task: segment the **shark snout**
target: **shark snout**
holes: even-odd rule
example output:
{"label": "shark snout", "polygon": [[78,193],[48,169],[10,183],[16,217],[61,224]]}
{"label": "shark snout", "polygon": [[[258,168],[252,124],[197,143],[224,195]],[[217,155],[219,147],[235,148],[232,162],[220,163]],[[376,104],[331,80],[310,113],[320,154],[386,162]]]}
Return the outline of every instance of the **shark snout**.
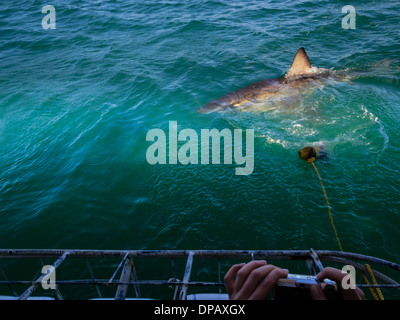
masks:
{"label": "shark snout", "polygon": [[236,100],[236,96],[231,94],[228,94],[218,99],[212,101],[208,103],[202,107],[198,110],[201,113],[208,113],[214,111],[221,111],[227,108],[231,107],[237,102]]}
{"label": "shark snout", "polygon": [[218,103],[214,103],[212,102],[205,105],[199,109],[198,108],[198,112],[203,113],[208,113],[219,110],[221,107]]}

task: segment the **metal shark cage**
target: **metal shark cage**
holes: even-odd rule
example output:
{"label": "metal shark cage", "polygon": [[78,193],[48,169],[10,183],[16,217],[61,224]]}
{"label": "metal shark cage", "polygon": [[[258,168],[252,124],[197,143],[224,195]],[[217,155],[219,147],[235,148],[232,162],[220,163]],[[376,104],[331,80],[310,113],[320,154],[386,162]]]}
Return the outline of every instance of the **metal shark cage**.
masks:
{"label": "metal shark cage", "polygon": [[[169,291],[172,300],[209,299],[228,299],[225,293],[221,265],[228,266],[232,264],[231,260],[246,261],[256,259],[264,259],[271,263],[277,260],[289,260],[294,263],[303,261],[309,275],[315,275],[323,269],[322,261],[335,263],[339,266],[350,265],[363,274],[368,270],[369,264],[373,264],[372,275],[384,283],[365,283],[356,285],[362,288],[383,288],[387,291],[396,291],[398,300],[400,289],[400,284],[387,275],[399,276],[400,265],[383,259],[365,255],[340,251],[302,250],[166,250],[78,250],[0,249],[0,291],[0,299],[13,299],[17,300],[36,299],[52,299],[59,300],[64,299],[61,287],[73,291],[80,286],[92,287],[93,294],[89,294],[83,299],[113,299],[117,300],[134,299],[154,299],[154,297],[142,294],[142,287],[160,288],[171,287]],[[45,267],[44,259],[52,262],[49,266],[57,271],[56,286],[49,290],[44,291],[42,287],[43,281],[47,281],[48,274],[42,272],[40,268],[31,274],[31,280],[12,280],[7,277],[8,271],[15,277],[19,270],[32,269],[32,259],[37,260]],[[169,277],[162,279],[141,279],[135,266],[140,261],[149,266],[157,267],[157,263],[151,261],[155,259],[169,261]],[[199,259],[206,259],[208,267],[215,269],[216,277],[215,281],[191,280],[194,268]],[[112,259],[118,262],[108,263],[108,277],[96,278],[93,269],[96,259],[107,262]],[[70,269],[61,270],[63,265],[75,260],[80,260],[86,271],[81,273],[79,267],[70,267],[75,269],[74,279],[67,279],[61,275]],[[196,292],[195,288],[202,288],[216,293],[210,295],[192,294]],[[114,292],[112,296],[105,296],[101,292],[105,288]],[[22,266],[14,267],[10,260],[22,262]],[[39,287],[43,295],[34,296]],[[177,273],[177,264],[182,266],[181,272]],[[3,295],[4,290],[8,291],[12,295]],[[128,288],[131,292],[132,296],[128,295]],[[83,275],[89,275],[86,279]]]}

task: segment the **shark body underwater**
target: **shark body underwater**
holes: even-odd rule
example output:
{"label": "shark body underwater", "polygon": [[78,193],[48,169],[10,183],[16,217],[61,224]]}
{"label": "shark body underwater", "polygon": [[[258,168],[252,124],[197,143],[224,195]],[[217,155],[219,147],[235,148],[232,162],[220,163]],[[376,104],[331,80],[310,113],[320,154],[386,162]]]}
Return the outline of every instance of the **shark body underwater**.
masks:
{"label": "shark body underwater", "polygon": [[287,94],[291,90],[295,90],[305,86],[306,84],[324,77],[324,75],[320,72],[316,72],[319,68],[312,67],[310,61],[304,48],[300,48],[297,52],[291,65],[291,66],[285,75],[279,78],[263,80],[251,84],[223,96],[206,104],[198,110],[201,113],[209,113],[215,111],[222,111],[229,108],[239,108],[255,101],[260,101],[278,96]]}

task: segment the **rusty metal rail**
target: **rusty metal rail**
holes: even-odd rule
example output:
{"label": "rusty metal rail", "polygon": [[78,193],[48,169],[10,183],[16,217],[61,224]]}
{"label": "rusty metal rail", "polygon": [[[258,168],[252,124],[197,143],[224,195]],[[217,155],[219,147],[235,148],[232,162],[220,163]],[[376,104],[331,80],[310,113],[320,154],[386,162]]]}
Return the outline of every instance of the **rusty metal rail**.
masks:
{"label": "rusty metal rail", "polygon": [[[370,263],[396,271],[400,271],[400,265],[386,260],[360,254],[337,251],[311,250],[173,250],[100,250],[18,249],[0,249],[0,261],[7,259],[56,259],[52,266],[54,270],[67,260],[83,258],[90,273],[92,279],[57,280],[57,285],[90,285],[95,286],[99,298],[102,298],[99,286],[117,286],[114,299],[123,300],[127,298],[127,291],[129,287],[134,287],[135,298],[141,299],[141,286],[147,285],[156,286],[171,286],[175,287],[173,299],[186,300],[189,288],[196,287],[214,287],[221,289],[224,285],[221,281],[221,269],[220,265],[222,259],[232,259],[251,260],[256,259],[306,261],[310,275],[315,274],[323,269],[322,261],[334,262],[343,265],[351,265],[361,271],[365,271],[365,263]],[[140,259],[149,259],[150,264],[152,258],[171,258],[171,267],[174,278],[158,280],[139,280],[134,262]],[[4,271],[0,268],[0,286],[7,286],[15,297],[20,300],[29,299],[42,282],[44,278],[44,273],[34,281],[16,280],[8,280]],[[218,260],[218,281],[190,281],[193,266],[197,258],[209,258]],[[118,258],[122,259],[109,279],[96,279],[89,262],[91,258]],[[376,270],[371,270],[376,278],[382,280],[384,284],[372,285],[359,284],[360,287],[379,287],[400,289],[400,284],[383,273]],[[176,276],[174,259],[186,259],[186,265],[180,281]],[[22,294],[18,294],[14,287],[30,285]],[[57,287],[53,292],[56,299],[63,299]],[[119,273],[119,280],[115,280]]]}

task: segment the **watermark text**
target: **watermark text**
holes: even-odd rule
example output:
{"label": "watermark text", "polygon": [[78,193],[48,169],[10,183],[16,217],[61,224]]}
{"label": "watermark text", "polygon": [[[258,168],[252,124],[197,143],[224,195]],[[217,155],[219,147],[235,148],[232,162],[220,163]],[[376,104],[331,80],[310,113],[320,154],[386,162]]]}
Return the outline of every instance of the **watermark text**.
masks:
{"label": "watermark text", "polygon": [[[243,129],[234,129],[232,134],[231,130],[227,129],[220,130],[214,129],[201,129],[200,138],[196,131],[192,129],[184,129],[178,132],[177,121],[169,121],[168,135],[161,129],[151,129],[146,136],[146,140],[155,142],[147,149],[146,156],[147,162],[152,165],[157,164],[177,164],[178,162],[182,164],[210,164],[210,148],[211,150],[211,164],[221,164],[221,141],[223,138],[223,164],[231,164],[234,162],[238,165],[245,165],[235,169],[235,175],[248,175],[252,173],[254,169],[254,129],[245,129],[245,155],[243,156]],[[178,148],[178,142],[185,142],[185,143]]]}
{"label": "watermark text", "polygon": [[47,14],[43,17],[42,22],[42,28],[46,30],[49,29],[56,29],[56,11],[54,6],[50,5],[46,5],[42,7],[42,13],[45,14]]}

